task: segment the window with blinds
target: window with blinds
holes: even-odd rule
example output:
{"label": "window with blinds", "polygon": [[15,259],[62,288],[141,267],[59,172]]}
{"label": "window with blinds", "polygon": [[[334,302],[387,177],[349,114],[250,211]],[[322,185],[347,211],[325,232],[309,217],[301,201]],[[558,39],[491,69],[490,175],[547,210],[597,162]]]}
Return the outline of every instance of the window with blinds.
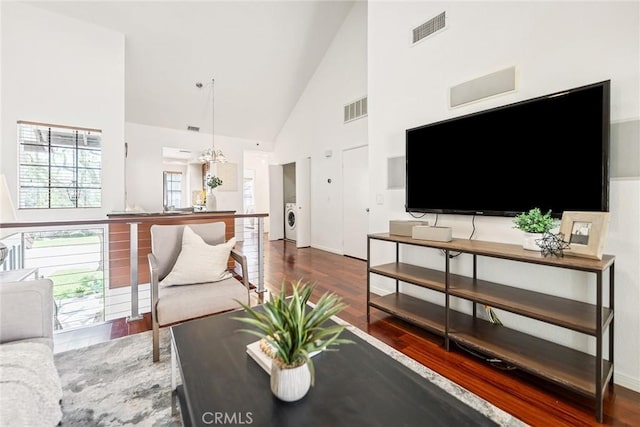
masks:
{"label": "window with blinds", "polygon": [[18,122],[19,158],[19,208],[24,209],[74,208],[92,208],[101,206],[102,172],[101,130],[76,128],[28,122]]}
{"label": "window with blinds", "polygon": [[164,181],[164,205],[165,209],[169,208],[169,209],[181,207],[182,185],[182,172],[163,171]]}

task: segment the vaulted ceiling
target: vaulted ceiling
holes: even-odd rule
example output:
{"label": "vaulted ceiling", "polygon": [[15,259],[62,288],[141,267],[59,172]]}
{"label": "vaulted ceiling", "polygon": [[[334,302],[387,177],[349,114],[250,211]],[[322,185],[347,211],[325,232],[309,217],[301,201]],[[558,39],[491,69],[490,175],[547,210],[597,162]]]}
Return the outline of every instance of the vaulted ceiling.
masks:
{"label": "vaulted ceiling", "polygon": [[[188,125],[200,127],[200,132],[210,133],[213,126],[211,79],[215,79],[215,134],[264,141],[273,141],[295,105],[349,11],[354,1],[301,0],[297,1],[147,1],[133,2],[125,1],[27,2],[35,6],[114,30],[125,35],[125,121],[147,125],[186,130]],[[203,83],[201,90],[195,86],[197,82]]]}

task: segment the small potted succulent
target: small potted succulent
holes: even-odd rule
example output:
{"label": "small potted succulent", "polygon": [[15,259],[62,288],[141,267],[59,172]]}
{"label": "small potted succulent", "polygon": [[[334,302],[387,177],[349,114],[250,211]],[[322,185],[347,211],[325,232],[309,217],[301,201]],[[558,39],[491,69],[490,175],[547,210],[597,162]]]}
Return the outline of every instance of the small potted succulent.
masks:
{"label": "small potted succulent", "polygon": [[273,394],[282,401],[295,401],[304,397],[314,382],[314,370],[311,355],[340,344],[352,343],[352,341],[338,337],[347,326],[338,324],[324,324],[333,316],[347,306],[338,295],[333,293],[324,293],[313,307],[306,307],[315,286],[300,281],[291,283],[293,292],[289,298],[285,294],[286,287],[283,281],[280,294],[273,297],[262,305],[262,309],[257,310],[239,301],[249,317],[236,317],[236,319],[257,329],[241,329],[263,339],[270,349],[268,355],[272,358],[270,383]]}
{"label": "small potted succulent", "polygon": [[543,215],[539,208],[533,208],[527,212],[523,212],[517,215],[514,219],[514,228],[522,230],[524,234],[523,249],[539,251],[542,250],[536,241],[542,238],[544,234],[548,232],[552,229],[557,226],[557,220],[551,217],[551,210],[544,214]]}

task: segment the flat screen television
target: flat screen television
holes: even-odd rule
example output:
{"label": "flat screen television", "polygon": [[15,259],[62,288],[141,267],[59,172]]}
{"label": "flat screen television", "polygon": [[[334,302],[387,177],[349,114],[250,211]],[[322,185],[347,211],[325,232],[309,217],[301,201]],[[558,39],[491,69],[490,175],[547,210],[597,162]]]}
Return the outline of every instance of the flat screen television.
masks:
{"label": "flat screen television", "polygon": [[563,211],[608,211],[609,187],[609,147],[610,81],[608,80],[406,130],[406,212],[512,216],[538,206],[543,212],[551,210],[554,217],[560,217]]}

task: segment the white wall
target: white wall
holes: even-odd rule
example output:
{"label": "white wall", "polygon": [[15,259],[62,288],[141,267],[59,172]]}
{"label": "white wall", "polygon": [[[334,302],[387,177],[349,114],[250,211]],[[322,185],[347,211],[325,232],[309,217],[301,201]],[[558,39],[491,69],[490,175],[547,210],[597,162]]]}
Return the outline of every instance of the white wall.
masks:
{"label": "white wall", "polygon": [[17,220],[44,220],[69,219],[104,218],[107,212],[123,209],[124,167],[124,72],[125,48],[123,35],[94,25],[52,13],[18,2],[2,2],[2,37],[1,150],[0,169],[6,176],[14,205],[18,207],[17,184],[18,169],[17,120],[102,129],[103,175],[102,208],[92,209],[17,210]]}
{"label": "white wall", "polygon": [[[196,151],[203,151],[212,146],[211,135],[150,126],[127,122],[125,127],[128,146],[127,169],[127,202],[129,206],[139,206],[146,211],[157,212],[162,210],[163,190],[163,168],[162,147],[173,147]],[[270,144],[260,143],[260,145],[255,141],[216,135],[215,143],[216,149],[222,150],[229,162],[237,164],[237,173],[238,191],[216,191],[217,210],[234,210],[239,213],[243,212],[242,194],[243,160],[243,153],[245,149],[253,150],[262,149],[267,150],[271,148]]]}
{"label": "white wall", "polygon": [[[640,118],[639,29],[639,3],[605,2],[370,2],[368,28],[369,64],[369,161],[371,178],[371,197],[370,232],[387,231],[389,219],[409,219],[404,210],[404,191],[386,189],[386,158],[404,154],[404,129],[611,78],[611,120],[616,121]],[[616,255],[615,381],[640,392],[640,269],[638,261],[640,257],[640,178],[611,180],[611,220],[604,252]],[[492,280],[591,302],[595,301],[595,280],[590,276],[587,287],[583,283],[586,273],[569,274],[533,266],[522,268],[519,264],[485,259],[483,272],[488,272]],[[455,109],[448,109],[447,89],[451,86],[514,65],[518,68],[518,91]],[[594,341],[579,334],[539,324],[501,312],[500,317],[507,324],[582,350],[594,351]],[[477,217],[475,221],[476,239],[520,243],[521,237],[508,218]],[[411,47],[411,29],[442,12],[447,12],[447,29]],[[453,226],[454,237],[467,238],[471,232],[471,217],[441,214],[439,224]],[[444,262],[439,255],[406,250],[403,255],[407,259],[442,267]],[[454,271],[470,272],[470,263],[457,259],[451,264]],[[557,181],[550,181],[547,185],[562,185],[562,177]],[[384,200],[382,205],[374,204],[378,195]],[[449,159],[453,172],[456,159]],[[384,280],[373,285],[385,287]]]}
{"label": "white wall", "polygon": [[[367,144],[367,118],[361,119],[347,124],[343,124],[343,106],[367,94],[367,2],[356,2],[349,13],[300,99],[276,139],[275,150],[275,159],[278,164],[290,163],[305,157],[311,157],[311,246],[342,254],[342,218],[343,214],[342,197],[342,149]],[[332,150],[332,157],[325,157],[324,150]],[[326,182],[330,177],[332,184]]]}

